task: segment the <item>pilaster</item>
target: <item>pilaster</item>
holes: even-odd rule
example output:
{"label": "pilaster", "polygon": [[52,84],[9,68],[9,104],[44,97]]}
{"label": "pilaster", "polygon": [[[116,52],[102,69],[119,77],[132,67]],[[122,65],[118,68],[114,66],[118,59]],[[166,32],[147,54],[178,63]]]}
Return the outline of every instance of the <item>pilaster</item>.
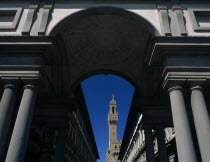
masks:
{"label": "pilaster", "polygon": [[24,25],[22,32],[23,35],[29,35],[35,18],[36,17],[39,6],[40,0],[31,0],[28,12]]}
{"label": "pilaster", "polygon": [[54,4],[54,0],[45,0],[45,2],[44,6],[41,10],[41,17],[39,21],[40,21],[40,27],[39,25],[38,35],[45,35],[45,34],[47,27],[47,26],[49,22],[50,15],[52,11]]}

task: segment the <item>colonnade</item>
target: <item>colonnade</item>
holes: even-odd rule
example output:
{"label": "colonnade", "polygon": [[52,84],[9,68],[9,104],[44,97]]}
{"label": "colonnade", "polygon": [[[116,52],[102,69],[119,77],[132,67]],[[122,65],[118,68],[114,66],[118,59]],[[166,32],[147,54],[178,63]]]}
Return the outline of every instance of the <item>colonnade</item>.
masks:
{"label": "colonnade", "polygon": [[[177,148],[178,158],[180,162],[197,162],[196,153],[191,130],[186,107],[184,97],[181,86],[177,85],[169,88],[169,93],[170,97],[172,114],[175,132],[176,134],[176,142]],[[191,86],[191,104],[192,112],[194,120],[195,128],[201,156],[203,162],[208,162],[210,158],[209,149],[210,151],[210,120],[209,115],[205,101],[201,86]],[[168,160],[165,147],[165,137],[161,129],[159,131],[157,128],[157,134],[159,154],[159,161],[164,162]],[[154,151],[151,145],[153,140],[152,137],[151,128],[149,131],[148,129],[145,131],[146,135],[145,137],[146,141],[146,156],[148,162],[155,162]]]}
{"label": "colonnade", "polygon": [[[24,84],[19,80],[6,81],[0,105],[0,149],[1,159],[5,159],[4,162],[24,162],[26,157],[26,153],[28,144],[31,127],[32,120],[34,113],[34,107],[37,95],[37,87],[35,81],[29,81]],[[39,144],[40,157],[38,159],[41,161],[48,161],[50,158],[54,161],[61,161],[65,159],[69,154],[68,150],[72,149],[73,151],[74,157],[70,157],[69,161],[70,161],[76,156],[78,156],[77,160],[82,161],[81,159],[88,161],[93,161],[96,159],[94,149],[90,140],[89,133],[86,128],[86,124],[84,121],[84,116],[80,115],[83,114],[77,110],[78,111],[65,114],[70,117],[68,117],[68,121],[75,121],[71,123],[71,127],[75,127],[74,131],[71,128],[71,134],[74,134],[71,140],[68,136],[68,140],[66,140],[66,130],[61,130],[56,133],[54,128],[51,127],[44,124],[44,128],[41,130],[42,134],[39,138],[42,138]],[[52,148],[51,142],[53,142],[55,138],[56,134],[58,134],[57,140],[55,144],[56,148],[50,149]],[[11,135],[11,127],[15,115],[16,117],[13,129]],[[20,102],[18,101],[20,93],[23,89],[22,97]],[[77,155],[74,154],[75,147],[79,151]],[[67,129],[68,127],[62,125],[62,129]],[[12,112],[17,109],[18,109],[17,114]],[[7,141],[10,135],[9,145]],[[52,149],[54,149],[54,152],[52,153]],[[21,105],[17,105],[18,102]],[[69,147],[66,145],[70,145]],[[8,145],[8,149],[6,149]],[[20,86],[23,85],[23,87]],[[69,143],[66,142],[69,141]]]}
{"label": "colonnade", "polygon": [[[181,86],[177,85],[169,88],[169,92],[170,96],[172,113],[174,125],[174,127],[176,134],[176,140],[178,156],[180,162],[197,162],[196,154],[193,142],[192,135],[189,122],[186,108],[183,94]],[[199,86],[192,86],[191,89],[191,104],[192,110],[195,126],[198,142],[200,150],[201,156],[203,162],[208,162],[210,158],[209,149],[210,151],[210,121],[205,101],[202,90],[202,87],[198,85]]]}
{"label": "colonnade", "polygon": [[[170,100],[172,115],[176,137],[176,144],[178,159],[181,162],[197,162],[199,158],[196,152],[189,119],[188,118],[188,112],[186,108],[184,95],[183,94],[183,88],[177,83],[173,84],[173,86],[168,87],[168,89]],[[208,162],[210,158],[209,149],[210,151],[210,119],[208,110],[205,101],[203,93],[201,84],[194,82],[190,84],[191,86],[187,92],[191,91],[191,105],[194,122],[198,144],[201,156],[202,162]],[[159,161],[163,162],[167,162],[169,159],[166,146],[166,135],[164,132],[165,126],[150,126],[144,126],[145,141],[145,145],[146,161],[149,162],[155,162],[156,158],[155,156],[154,143],[153,129],[155,129],[155,133],[157,141],[158,149],[158,157]],[[143,147],[138,144],[138,140],[134,141],[132,136],[131,141],[133,144],[128,146],[128,150],[125,155],[123,161],[138,161],[140,156],[135,154]]]}
{"label": "colonnade", "polygon": [[[25,154],[27,149],[27,145],[30,132],[31,124],[32,119],[33,115],[34,106],[37,94],[37,88],[34,84],[30,82],[25,84],[23,93],[19,108],[14,127],[10,141],[9,146],[7,153],[5,162],[23,162],[25,158]],[[19,88],[17,83],[13,80],[14,81],[9,81],[5,84],[3,93],[0,105],[0,151],[2,157],[4,147],[12,118],[13,111],[15,108],[15,102],[17,97],[17,93]]]}
{"label": "colonnade", "polygon": [[[15,123],[12,135],[7,153],[5,162],[20,162],[24,161],[30,130],[33,113],[33,110],[37,94],[37,88],[35,84],[29,83],[24,84],[24,89],[18,112]],[[192,136],[183,94],[181,86],[177,85],[169,88],[169,93],[170,99],[175,132],[176,132],[176,140],[178,156],[180,162],[197,162],[197,159]],[[197,137],[201,155],[203,162],[207,162],[210,158],[209,149],[210,151],[210,121],[208,113],[207,108],[201,86],[192,86],[191,89],[191,104]],[[2,155],[4,147],[10,124],[12,119],[12,115],[15,108],[15,102],[17,97],[18,87],[16,83],[13,81],[5,84],[0,106],[0,152]],[[153,143],[152,128],[146,128],[144,132],[146,136],[143,136],[134,144],[138,146],[135,150],[137,153],[139,146],[141,146],[145,137],[145,146],[146,158],[148,162],[155,162],[154,147]],[[166,152],[165,141],[164,128],[160,128],[156,130],[158,147],[159,161],[164,162],[168,161],[167,150]]]}

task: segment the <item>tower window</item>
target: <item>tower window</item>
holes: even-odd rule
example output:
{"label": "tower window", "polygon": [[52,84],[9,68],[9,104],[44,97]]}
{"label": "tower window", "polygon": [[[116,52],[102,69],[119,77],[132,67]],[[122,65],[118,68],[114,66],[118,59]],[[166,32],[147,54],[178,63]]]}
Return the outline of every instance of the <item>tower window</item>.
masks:
{"label": "tower window", "polygon": [[114,105],[112,108],[112,113],[116,112],[114,110]]}

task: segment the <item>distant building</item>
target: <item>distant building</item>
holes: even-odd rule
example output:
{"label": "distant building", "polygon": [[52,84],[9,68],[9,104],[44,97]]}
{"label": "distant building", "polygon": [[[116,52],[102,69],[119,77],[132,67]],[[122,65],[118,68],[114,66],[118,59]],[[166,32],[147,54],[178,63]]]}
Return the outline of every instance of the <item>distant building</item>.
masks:
{"label": "distant building", "polygon": [[108,115],[109,134],[109,146],[106,153],[106,161],[109,162],[117,162],[120,150],[121,144],[121,139],[120,142],[117,138],[117,128],[118,118],[118,114],[116,110],[116,101],[114,100],[114,96],[113,96],[111,101],[110,102],[110,109]]}
{"label": "distant building", "polygon": [[[122,162],[147,162],[146,156],[146,152],[148,152],[148,145],[150,145],[150,154],[154,155],[154,160],[158,162],[168,161],[171,162],[178,162],[178,158],[176,148],[175,137],[175,133],[174,128],[170,127],[167,127],[163,129],[151,129],[151,130],[150,134],[145,134],[148,133],[148,128],[146,128],[147,126],[144,121],[145,119],[143,115],[139,115],[138,120],[134,120],[134,125],[129,127],[133,129],[133,130],[127,138],[123,139],[123,144],[120,151],[118,159]],[[148,137],[150,137],[152,141],[148,141]]]}

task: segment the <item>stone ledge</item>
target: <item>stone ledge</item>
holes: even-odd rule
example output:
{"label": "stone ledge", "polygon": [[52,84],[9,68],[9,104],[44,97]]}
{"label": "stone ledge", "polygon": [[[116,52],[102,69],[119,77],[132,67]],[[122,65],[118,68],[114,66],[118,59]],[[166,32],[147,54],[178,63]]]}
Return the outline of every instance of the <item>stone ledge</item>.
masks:
{"label": "stone ledge", "polygon": [[210,79],[210,68],[198,67],[195,68],[191,67],[166,67],[164,71],[162,77],[163,78],[162,85],[163,88],[168,88],[171,86],[175,85],[179,85],[181,86],[185,84],[186,85],[194,83],[192,82],[203,83]]}
{"label": "stone ledge", "polygon": [[17,79],[26,80],[30,80],[30,79],[32,80],[36,79],[36,80],[40,78],[40,72],[38,71],[0,71],[0,77],[2,80]]}

